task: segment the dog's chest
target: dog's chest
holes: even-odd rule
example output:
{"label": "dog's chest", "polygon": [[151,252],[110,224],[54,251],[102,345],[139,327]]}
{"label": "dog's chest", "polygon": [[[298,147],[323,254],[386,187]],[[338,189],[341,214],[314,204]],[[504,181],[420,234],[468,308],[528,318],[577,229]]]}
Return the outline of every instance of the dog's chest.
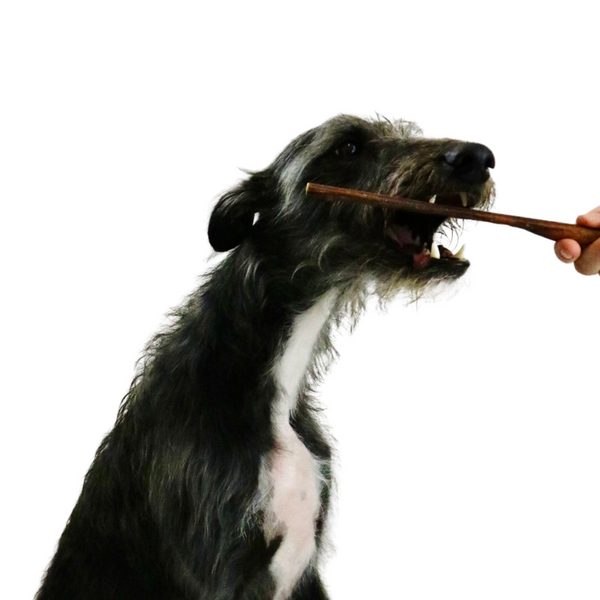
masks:
{"label": "dog's chest", "polygon": [[289,424],[289,417],[294,408],[300,387],[311,359],[314,347],[323,326],[329,315],[335,296],[330,293],[305,313],[296,318],[292,332],[284,351],[276,365],[275,374],[281,394],[274,411],[275,448],[269,457],[267,479],[270,490],[265,531],[267,538],[282,536],[282,541],[271,562],[271,571],[276,583],[275,600],[285,600],[290,594],[316,551],[315,526],[320,510],[320,495],[321,481],[318,463]]}
{"label": "dog's chest", "polygon": [[320,488],[318,466],[315,460],[290,426],[287,431],[281,430],[278,435],[278,446],[270,458],[269,475],[272,487],[272,494],[270,498],[269,517],[265,533],[269,539],[282,535],[282,541],[271,562],[271,572],[275,580],[277,588],[274,600],[283,600],[287,598],[309,563],[316,550],[315,535],[315,525],[320,509]]}

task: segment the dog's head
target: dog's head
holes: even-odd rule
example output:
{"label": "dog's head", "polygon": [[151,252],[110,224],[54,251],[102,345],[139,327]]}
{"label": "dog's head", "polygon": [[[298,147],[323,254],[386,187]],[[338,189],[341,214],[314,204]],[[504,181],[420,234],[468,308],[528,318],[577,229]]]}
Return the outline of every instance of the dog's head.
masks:
{"label": "dog's head", "polygon": [[488,168],[494,168],[494,156],[486,146],[447,139],[425,139],[414,124],[402,121],[393,122],[381,119],[369,121],[343,114],[296,138],[266,170],[254,174],[220,199],[212,214],[209,226],[209,240],[216,251],[226,251],[245,243],[283,253],[294,253],[299,264],[319,264],[320,269],[349,272],[352,266],[377,277],[384,277],[393,272],[399,277],[420,282],[461,277],[470,264],[441,246],[441,257],[436,257],[434,236],[446,222],[440,217],[421,215],[377,207],[328,201],[305,195],[305,184],[312,182],[443,204],[484,208],[492,203],[494,191]]}

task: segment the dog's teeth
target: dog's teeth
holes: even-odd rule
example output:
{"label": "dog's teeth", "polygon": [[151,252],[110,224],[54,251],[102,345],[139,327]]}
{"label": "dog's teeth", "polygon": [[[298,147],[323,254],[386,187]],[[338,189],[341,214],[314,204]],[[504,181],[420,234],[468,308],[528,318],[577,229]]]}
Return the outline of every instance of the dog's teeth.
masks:
{"label": "dog's teeth", "polygon": [[436,202],[436,195],[434,195],[429,199],[429,203],[433,203],[432,204]]}
{"label": "dog's teeth", "polygon": [[438,246],[434,243],[431,248],[431,258],[435,259],[439,259],[440,258],[440,254]]}
{"label": "dog's teeth", "polygon": [[467,193],[463,192],[461,192],[460,195],[463,207],[467,207],[468,206],[468,202]]}
{"label": "dog's teeth", "polygon": [[459,250],[454,256],[456,258],[462,260],[464,259],[464,254],[465,244],[463,244],[461,248]]}

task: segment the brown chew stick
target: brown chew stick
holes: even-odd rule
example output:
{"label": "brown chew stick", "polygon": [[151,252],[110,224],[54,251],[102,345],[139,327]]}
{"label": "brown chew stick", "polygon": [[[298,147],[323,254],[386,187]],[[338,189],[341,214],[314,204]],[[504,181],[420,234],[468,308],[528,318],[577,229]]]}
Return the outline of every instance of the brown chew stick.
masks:
{"label": "brown chew stick", "polygon": [[600,238],[600,230],[582,226],[489,212],[468,208],[457,207],[406,199],[367,192],[312,183],[308,183],[306,187],[306,193],[322,195],[332,200],[338,199],[398,209],[423,214],[437,215],[449,218],[467,219],[507,225],[527,230],[532,233],[556,241],[568,238],[576,241],[582,246],[586,246]]}

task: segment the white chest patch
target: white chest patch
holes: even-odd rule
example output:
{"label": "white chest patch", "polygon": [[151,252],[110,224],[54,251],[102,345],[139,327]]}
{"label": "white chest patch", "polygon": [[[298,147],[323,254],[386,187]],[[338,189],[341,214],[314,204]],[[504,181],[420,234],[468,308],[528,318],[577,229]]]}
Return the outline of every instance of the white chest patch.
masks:
{"label": "white chest patch", "polygon": [[315,553],[315,525],[320,507],[321,478],[318,463],[305,446],[290,425],[289,418],[296,404],[298,392],[309,365],[316,341],[329,315],[336,296],[331,292],[308,310],[296,318],[291,334],[284,351],[275,368],[275,374],[281,393],[273,415],[276,439],[276,448],[269,457],[268,470],[263,477],[271,491],[265,533],[268,539],[281,535],[283,539],[271,562],[271,571],[276,583],[275,600],[287,600]]}

